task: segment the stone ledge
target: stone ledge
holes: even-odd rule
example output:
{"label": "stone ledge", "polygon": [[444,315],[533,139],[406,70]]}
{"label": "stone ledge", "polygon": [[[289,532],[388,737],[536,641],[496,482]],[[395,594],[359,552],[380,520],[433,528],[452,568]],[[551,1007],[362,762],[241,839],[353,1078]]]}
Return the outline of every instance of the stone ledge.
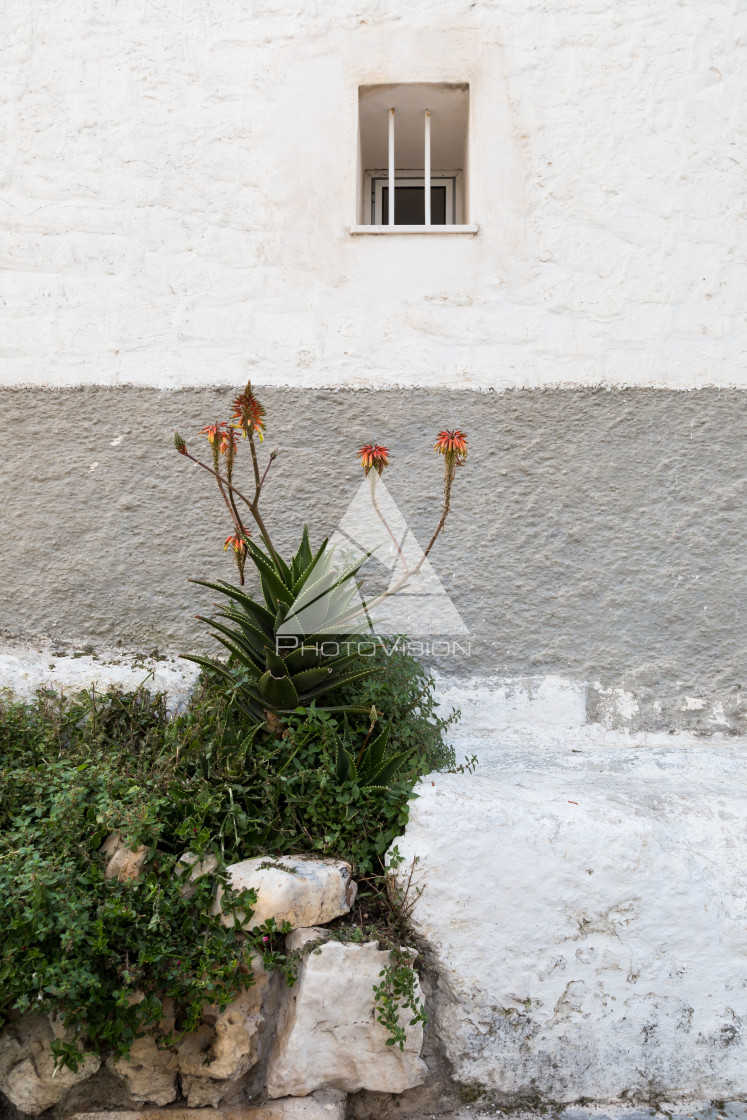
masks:
{"label": "stone ledge", "polygon": [[230,1106],[214,1108],[158,1108],[145,1111],[128,1110],[79,1112],[72,1116],[69,1120],[343,1120],[345,1109],[345,1097],[343,1093],[321,1092],[309,1097],[291,1097],[268,1102],[260,1105]]}

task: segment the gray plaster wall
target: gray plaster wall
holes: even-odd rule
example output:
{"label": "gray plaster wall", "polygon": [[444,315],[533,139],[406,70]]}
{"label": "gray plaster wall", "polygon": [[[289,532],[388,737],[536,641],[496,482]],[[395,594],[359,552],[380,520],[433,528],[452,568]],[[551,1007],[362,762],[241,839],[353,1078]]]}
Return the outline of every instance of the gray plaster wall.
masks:
{"label": "gray plaster wall", "polygon": [[[361,481],[355,452],[362,441],[375,440],[392,448],[386,484],[421,543],[426,543],[440,509],[442,468],[431,448],[438,428],[457,425],[469,435],[470,455],[456,483],[453,514],[431,557],[439,577],[470,631],[471,652],[438,662],[444,672],[507,678],[555,674],[587,684],[591,719],[611,688],[631,692],[638,709],[630,726],[736,731],[745,725],[746,569],[744,549],[746,396],[738,390],[571,389],[511,390],[501,393],[434,390],[300,390],[269,388],[260,393],[268,412],[268,446],[282,448],[266,491],[265,513],[281,547],[291,547],[307,519],[315,540],[332,532]],[[194,613],[206,608],[210,594],[187,583],[188,576],[233,578],[232,560],[221,549],[229,527],[210,479],[172,449],[173,428],[178,427],[192,449],[208,449],[196,432],[206,422],[227,417],[232,388],[174,390],[92,387],[76,389],[7,389],[0,392],[1,538],[0,633],[34,641],[47,638],[72,650],[91,644],[187,653],[206,642]]]}

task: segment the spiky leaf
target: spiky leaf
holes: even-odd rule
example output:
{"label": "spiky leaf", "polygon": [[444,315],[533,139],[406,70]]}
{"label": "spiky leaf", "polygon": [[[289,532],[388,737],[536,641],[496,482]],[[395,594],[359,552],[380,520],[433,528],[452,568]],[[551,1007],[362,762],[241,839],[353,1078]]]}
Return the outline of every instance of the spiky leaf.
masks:
{"label": "spiky leaf", "polygon": [[275,709],[281,708],[285,709],[295,707],[298,702],[298,695],[292,680],[287,675],[280,677],[275,677],[268,669],[258,681],[257,687],[261,697],[265,700],[268,705]]}

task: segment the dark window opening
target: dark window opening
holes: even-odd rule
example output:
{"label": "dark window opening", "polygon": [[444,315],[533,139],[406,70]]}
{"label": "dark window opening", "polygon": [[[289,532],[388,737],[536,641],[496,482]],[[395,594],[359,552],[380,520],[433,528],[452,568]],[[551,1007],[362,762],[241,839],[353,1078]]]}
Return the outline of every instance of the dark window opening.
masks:
{"label": "dark window opening", "polygon": [[[395,225],[425,225],[425,188],[417,186],[395,186]],[[431,186],[431,225],[446,225],[446,186]],[[388,186],[382,186],[382,224],[388,224]]]}

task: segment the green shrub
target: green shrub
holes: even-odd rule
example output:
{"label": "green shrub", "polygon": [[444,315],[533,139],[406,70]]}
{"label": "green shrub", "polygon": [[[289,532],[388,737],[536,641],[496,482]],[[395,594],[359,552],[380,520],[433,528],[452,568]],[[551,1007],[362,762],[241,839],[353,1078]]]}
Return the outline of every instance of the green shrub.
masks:
{"label": "green shrub", "polygon": [[[167,725],[162,702],[141,691],[131,696],[82,697],[69,705],[45,695],[35,706],[0,705],[0,922],[3,932],[0,960],[0,1024],[9,1011],[54,1011],[83,1033],[87,1048],[124,1053],[143,1026],[159,1021],[166,996],[174,1000],[178,1029],[194,1029],[205,1002],[224,1006],[251,978],[251,957],[257,948],[272,966],[285,963],[274,950],[273,929],[263,929],[244,939],[211,914],[212,884],[206,879],[185,899],[175,872],[176,855],[156,849],[170,805],[172,769],[164,752]],[[146,874],[127,884],[105,879],[101,843],[114,830],[132,844],[145,843],[151,850]],[[230,908],[252,907],[251,891],[230,894]],[[61,1055],[73,1066],[77,1048],[58,1045]]]}
{"label": "green shrub", "polygon": [[[141,690],[131,694],[83,694],[68,703],[46,692],[33,704],[0,703],[0,1024],[11,1011],[56,1011],[89,1049],[124,1054],[143,1027],[158,1022],[166,996],[174,1001],[178,1031],[194,1029],[204,1003],[227,1004],[251,979],[251,958],[255,951],[292,979],[293,965],[285,960],[273,924],[246,937],[211,915],[213,880],[206,879],[185,899],[174,869],[184,851],[214,852],[219,860],[218,878],[226,885],[225,864],[256,855],[310,852],[350,859],[357,875],[382,902],[383,854],[404,828],[415,783],[425,771],[454,761],[442,738],[451,720],[436,716],[432,679],[402,652],[377,658],[381,672],[349,686],[346,703],[380,713],[373,733],[370,718],[305,709],[289,716],[282,732],[267,735],[233,702],[233,690],[203,677],[186,712],[169,721],[162,698]],[[101,844],[114,831],[130,845],[146,844],[149,856],[144,875],[129,884],[105,879]],[[341,768],[341,752],[348,751],[355,761],[378,740],[377,764],[387,765],[386,780],[366,785],[363,768]],[[252,896],[226,894],[228,907],[251,910]],[[77,1049],[59,1044],[60,1059],[75,1064]]]}
{"label": "green shrub", "polygon": [[[435,693],[435,682],[433,677],[416,658],[407,652],[407,639],[403,636],[376,642],[371,665],[380,672],[340,689],[339,697],[343,703],[368,710],[374,705],[384,722],[391,725],[389,745],[392,752],[409,751],[417,761],[418,772],[425,773],[434,770],[449,770],[455,766],[454,752],[446,738],[449,730],[459,719],[459,711],[454,710],[447,716],[439,715]],[[358,719],[356,726],[363,731],[363,721]]]}

